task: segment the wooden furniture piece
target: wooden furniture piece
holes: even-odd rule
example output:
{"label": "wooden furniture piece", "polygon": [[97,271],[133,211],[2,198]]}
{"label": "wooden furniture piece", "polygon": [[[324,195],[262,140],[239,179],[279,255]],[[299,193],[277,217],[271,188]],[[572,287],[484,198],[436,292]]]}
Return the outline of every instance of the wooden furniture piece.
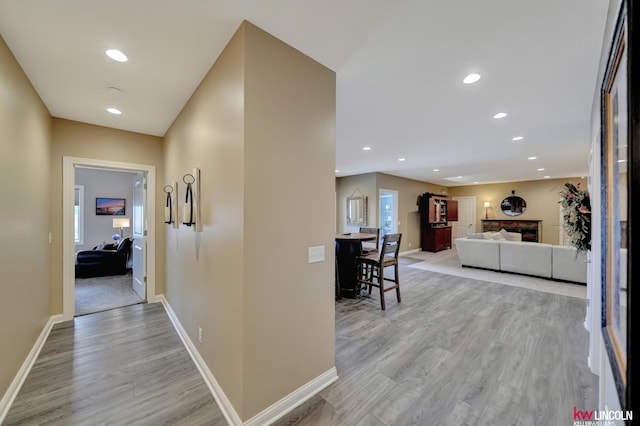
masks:
{"label": "wooden furniture piece", "polygon": [[338,282],[339,292],[338,297],[356,298],[358,294],[357,287],[357,257],[362,256],[362,241],[371,241],[376,239],[376,235],[364,233],[347,233],[345,234],[338,234],[335,236],[336,264],[337,272],[336,274]]}
{"label": "wooden furniture piece", "polygon": [[421,245],[423,251],[428,251],[435,252],[446,249],[452,248],[452,231],[451,226],[448,226],[448,222],[458,220],[458,205],[457,200],[452,200],[446,196],[429,193],[424,193],[419,197],[418,202],[421,220]]}
{"label": "wooden furniture piece", "polygon": [[[395,289],[398,303],[402,302],[401,301],[398,266],[398,257],[401,239],[402,234],[386,234],[383,238],[382,244],[378,253],[358,257],[357,283],[368,287],[369,295],[374,287],[380,288],[380,297],[381,309],[385,311],[385,298],[384,293]],[[388,278],[384,276],[385,267],[394,266],[394,278]],[[384,282],[389,281],[395,283],[389,287],[385,287]]]}
{"label": "wooden furniture piece", "polygon": [[363,242],[362,246],[363,254],[369,254],[378,251],[379,243],[380,232],[380,228],[371,228],[361,227],[359,231],[360,233],[371,234],[376,236],[375,241],[371,241]]}
{"label": "wooden furniture piece", "polygon": [[502,229],[511,232],[516,232],[522,234],[522,241],[536,242],[540,242],[541,232],[542,220],[524,220],[508,219],[504,220],[498,219],[490,219],[488,220],[482,220],[482,232],[498,232]]}

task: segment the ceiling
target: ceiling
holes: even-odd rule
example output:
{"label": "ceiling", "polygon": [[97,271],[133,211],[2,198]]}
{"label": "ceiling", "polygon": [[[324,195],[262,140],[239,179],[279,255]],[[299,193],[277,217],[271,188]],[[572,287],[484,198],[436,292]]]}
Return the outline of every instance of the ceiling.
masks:
{"label": "ceiling", "polygon": [[[344,176],[377,171],[447,186],[587,175],[590,140],[590,119],[608,4],[607,0],[473,0],[451,1],[419,0],[135,0],[0,0],[0,33],[53,116],[158,136],[163,136],[244,18],[337,72],[336,176]],[[115,62],[103,55],[107,48],[119,48],[130,58],[126,64]],[[483,75],[478,83],[466,85],[461,81],[471,71]],[[110,105],[123,111],[118,117],[105,112]],[[509,113],[503,120],[491,118],[500,111]],[[522,141],[511,141],[514,136],[524,136]]]}

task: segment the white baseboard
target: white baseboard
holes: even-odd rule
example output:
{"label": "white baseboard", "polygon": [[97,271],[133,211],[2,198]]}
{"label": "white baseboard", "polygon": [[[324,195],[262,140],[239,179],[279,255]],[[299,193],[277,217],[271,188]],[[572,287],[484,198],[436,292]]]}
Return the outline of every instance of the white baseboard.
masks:
{"label": "white baseboard", "polygon": [[279,419],[338,379],[337,371],[334,367],[294,391],[247,421],[243,423],[218,383],[187,334],[164,295],[157,295],[156,299],[163,304],[168,315],[184,345],[194,362],[227,421],[231,426],[259,426],[268,425]]}
{"label": "white baseboard", "polygon": [[419,247],[418,249],[414,249],[406,251],[401,252],[400,251],[399,256],[405,256],[413,253],[420,252],[421,250]]}
{"label": "white baseboard", "polygon": [[199,353],[178,319],[175,313],[166,299],[163,295],[156,295],[156,299],[163,304],[168,315],[184,345],[191,357],[203,378],[218,405],[229,424],[233,426],[242,426],[242,422],[232,405]]}
{"label": "white baseboard", "polygon": [[334,367],[294,391],[247,421],[243,426],[257,426],[270,425],[290,412],[299,405],[303,403],[338,379],[337,371]]}
{"label": "white baseboard", "polygon": [[0,402],[0,424],[2,424],[9,410],[34,364],[54,324],[61,322],[64,316],[60,315],[55,315],[50,317],[26,358]]}

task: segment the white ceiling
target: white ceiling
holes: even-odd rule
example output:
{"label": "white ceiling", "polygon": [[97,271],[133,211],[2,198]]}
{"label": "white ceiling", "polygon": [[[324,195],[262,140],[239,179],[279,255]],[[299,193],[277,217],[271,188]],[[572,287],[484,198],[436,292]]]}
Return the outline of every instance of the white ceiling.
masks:
{"label": "white ceiling", "polygon": [[[397,0],[109,0],[0,0],[0,32],[53,116],[162,137],[244,18],[337,72],[337,177],[377,171],[449,186],[465,184],[568,177],[586,175],[590,145],[590,116],[608,4],[607,0]],[[120,48],[130,59],[126,64],[114,62],[103,54],[107,48]],[[471,86],[460,82],[468,72],[479,72],[483,79]],[[124,114],[114,117],[104,109],[116,105]],[[499,121],[491,117],[502,110],[510,115]],[[110,85],[122,89],[119,95],[107,89]],[[512,142],[512,136],[525,136],[521,142]],[[366,153],[361,148],[366,144],[373,148]]]}

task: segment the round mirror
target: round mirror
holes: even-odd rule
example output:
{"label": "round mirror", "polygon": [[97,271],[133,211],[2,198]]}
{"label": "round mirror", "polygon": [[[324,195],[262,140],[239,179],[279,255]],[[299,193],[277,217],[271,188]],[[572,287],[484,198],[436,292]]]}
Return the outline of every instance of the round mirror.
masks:
{"label": "round mirror", "polygon": [[513,195],[505,198],[501,203],[501,209],[506,215],[511,216],[516,216],[522,214],[526,209],[526,203],[524,199],[518,196]]}

